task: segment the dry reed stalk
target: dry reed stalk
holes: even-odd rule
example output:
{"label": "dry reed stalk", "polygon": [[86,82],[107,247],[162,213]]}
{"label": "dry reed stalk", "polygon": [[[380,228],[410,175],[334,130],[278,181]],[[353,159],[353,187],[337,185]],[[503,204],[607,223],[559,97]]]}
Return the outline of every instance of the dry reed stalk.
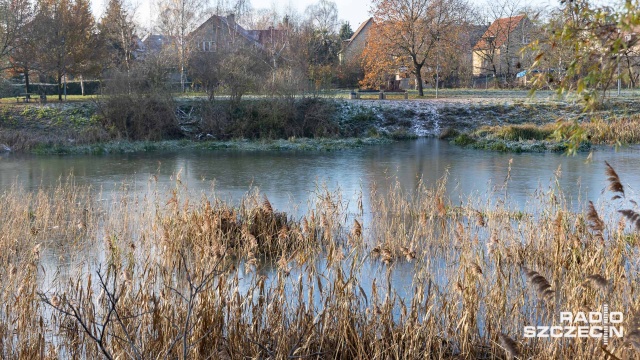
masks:
{"label": "dry reed stalk", "polygon": [[619,210],[619,214],[620,213],[631,222],[631,224],[635,227],[637,231],[640,231],[640,214],[633,210],[629,209],[624,209],[626,210]]}
{"label": "dry reed stalk", "polygon": [[474,274],[479,278],[482,278],[484,274],[483,273],[481,267],[474,261],[472,261],[471,264],[471,269]]}
{"label": "dry reed stalk", "polygon": [[352,236],[356,239],[360,239],[362,236],[362,226],[358,220],[354,218],[354,222],[352,232]]}
{"label": "dry reed stalk", "polygon": [[604,223],[596,211],[592,201],[589,201],[588,209],[587,214],[587,219],[589,222],[589,226],[591,230],[597,233],[601,233],[603,231],[604,227]]}
{"label": "dry reed stalk", "polygon": [[518,343],[514,340],[508,336],[501,333],[500,333],[498,337],[499,338],[499,342],[501,346],[506,352],[509,356],[513,358],[517,358],[520,357],[520,352],[518,348]]}
{"label": "dry reed stalk", "polygon": [[625,341],[625,345],[632,347],[635,351],[640,352],[640,317],[638,317],[638,313],[634,312],[630,318],[627,324],[626,328]]}
{"label": "dry reed stalk", "polygon": [[486,224],[485,219],[481,211],[475,211],[476,219],[476,224],[481,227],[485,227]]}
{"label": "dry reed stalk", "polygon": [[526,275],[531,284],[534,285],[539,296],[543,299],[547,299],[554,295],[555,292],[546,278],[537,272],[526,267],[523,267]]}
{"label": "dry reed stalk", "polygon": [[606,294],[609,290],[609,281],[602,276],[598,274],[594,274],[592,275],[587,276],[586,281],[582,284],[585,285],[589,283],[595,285]]}
{"label": "dry reed stalk", "polygon": [[615,200],[625,196],[624,188],[618,175],[615,171],[607,161],[604,162],[606,167],[605,172],[608,178],[607,179],[609,183],[608,188],[609,191],[619,194],[612,197],[612,200]]}

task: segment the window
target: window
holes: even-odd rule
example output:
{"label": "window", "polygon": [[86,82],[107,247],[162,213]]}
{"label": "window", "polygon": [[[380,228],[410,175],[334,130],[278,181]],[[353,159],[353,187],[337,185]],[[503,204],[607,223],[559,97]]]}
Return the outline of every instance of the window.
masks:
{"label": "window", "polygon": [[215,42],[213,41],[203,41],[198,43],[198,49],[201,51],[206,52],[210,52],[215,51]]}

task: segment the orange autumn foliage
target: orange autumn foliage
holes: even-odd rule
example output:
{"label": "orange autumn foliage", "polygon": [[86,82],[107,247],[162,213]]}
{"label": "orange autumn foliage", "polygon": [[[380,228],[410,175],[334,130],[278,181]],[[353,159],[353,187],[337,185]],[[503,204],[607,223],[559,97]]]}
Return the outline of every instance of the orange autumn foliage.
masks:
{"label": "orange autumn foliage", "polygon": [[462,0],[374,0],[374,8],[373,12],[375,24],[369,35],[367,45],[363,53],[363,66],[365,70],[365,76],[361,83],[363,87],[377,88],[397,72],[406,70],[412,74],[418,85],[419,95],[423,97],[423,78],[435,69],[438,58],[446,53],[446,48],[456,48],[462,25],[467,23],[467,19],[470,7]]}

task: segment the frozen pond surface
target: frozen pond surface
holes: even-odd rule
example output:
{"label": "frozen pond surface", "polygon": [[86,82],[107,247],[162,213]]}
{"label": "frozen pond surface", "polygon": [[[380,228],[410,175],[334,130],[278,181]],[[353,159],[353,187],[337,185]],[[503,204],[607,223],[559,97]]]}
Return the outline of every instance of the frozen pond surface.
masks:
{"label": "frozen pond surface", "polygon": [[584,199],[597,200],[605,187],[604,160],[608,161],[622,177],[629,189],[639,189],[640,179],[636,174],[640,158],[640,149],[634,146],[616,151],[608,147],[594,152],[591,161],[587,161],[587,153],[571,157],[553,153],[508,154],[459,148],[437,139],[420,139],[386,145],[331,152],[243,152],[233,151],[135,154],[117,154],[102,156],[35,156],[8,154],[0,155],[0,188],[4,189],[16,182],[29,189],[53,185],[61,178],[73,173],[78,184],[88,184],[109,194],[125,183],[129,190],[139,194],[147,191],[149,179],[156,176],[159,187],[173,185],[176,173],[193,193],[210,192],[214,183],[217,194],[225,198],[238,199],[254,185],[267,195],[275,207],[285,210],[292,203],[303,204],[321,183],[331,190],[339,188],[347,199],[362,191],[365,195],[375,183],[380,190],[386,188],[398,180],[404,188],[416,187],[421,177],[428,185],[433,185],[448,171],[448,192],[454,199],[487,194],[487,190],[504,193],[502,186],[508,174],[509,162],[512,158],[508,194],[515,207],[522,207],[537,188],[546,187],[554,181],[556,170],[561,169],[559,184],[568,199]]}

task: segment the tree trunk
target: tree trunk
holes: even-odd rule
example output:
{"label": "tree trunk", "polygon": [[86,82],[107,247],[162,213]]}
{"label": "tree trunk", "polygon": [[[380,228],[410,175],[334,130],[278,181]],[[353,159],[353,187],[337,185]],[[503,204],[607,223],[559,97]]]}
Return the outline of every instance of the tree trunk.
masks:
{"label": "tree trunk", "polygon": [[497,78],[498,72],[494,62],[492,69],[493,77],[493,82],[492,87],[496,88],[495,87],[495,85]]}
{"label": "tree trunk", "polygon": [[60,71],[58,71],[57,76],[57,91],[58,99],[61,103],[62,99],[62,76]]}
{"label": "tree trunk", "polygon": [[626,54],[625,58],[627,62],[627,65],[629,74],[629,78],[631,86],[631,87],[635,88],[635,80],[630,61],[628,54],[627,56]]}
{"label": "tree trunk", "polygon": [[181,92],[184,93],[186,92],[185,82],[185,77],[184,62],[182,62],[181,65],[180,75],[181,87]]}
{"label": "tree trunk", "polygon": [[415,67],[416,83],[417,81],[419,94],[420,97],[424,96],[424,91],[422,78],[421,73],[422,64],[420,64],[414,63]]}
{"label": "tree trunk", "polygon": [[25,68],[24,71],[25,81],[25,85],[26,93],[29,93],[30,82],[29,79],[29,72],[28,68]]}

